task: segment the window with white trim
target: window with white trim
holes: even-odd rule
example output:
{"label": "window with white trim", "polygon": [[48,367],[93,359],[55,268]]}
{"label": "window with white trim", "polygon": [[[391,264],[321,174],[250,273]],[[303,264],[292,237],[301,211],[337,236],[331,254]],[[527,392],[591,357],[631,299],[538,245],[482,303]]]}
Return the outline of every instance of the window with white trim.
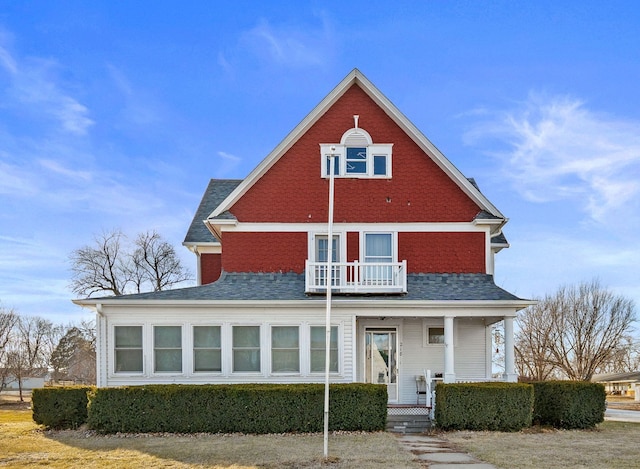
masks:
{"label": "window with white trim", "polygon": [[232,346],[233,372],[261,372],[260,346],[260,326],[232,326]]}
{"label": "window with white trim", "polygon": [[154,372],[182,372],[182,326],[154,326]]}
{"label": "window with white trim", "polygon": [[117,373],[143,373],[143,330],[142,326],[115,326],[114,329],[114,371]]}
{"label": "window with white trim", "polygon": [[300,335],[298,326],[272,326],[271,331],[271,368],[272,373],[300,373]]}
{"label": "window with white trim", "polygon": [[323,177],[329,177],[332,166],[334,175],[339,177],[362,178],[390,178],[392,165],[392,144],[374,144],[371,137],[367,131],[357,127],[357,119],[355,115],[356,126],[343,134],[340,143],[332,144],[321,144],[321,173]]}
{"label": "window with white trim", "polygon": [[393,233],[364,233],[363,242],[364,240],[364,255],[363,260],[365,264],[372,264],[365,266],[364,271],[365,281],[370,284],[383,285],[387,284],[392,281],[394,269],[392,265],[394,258]]}
{"label": "window with white trim", "polygon": [[221,326],[193,326],[193,362],[194,372],[221,372],[222,368],[221,359]]}
{"label": "window with white trim", "polygon": [[[326,354],[326,326],[310,326],[310,371],[313,373],[325,372]],[[330,339],[330,359],[329,372],[338,372],[339,357],[338,350],[338,326],[331,326]]]}

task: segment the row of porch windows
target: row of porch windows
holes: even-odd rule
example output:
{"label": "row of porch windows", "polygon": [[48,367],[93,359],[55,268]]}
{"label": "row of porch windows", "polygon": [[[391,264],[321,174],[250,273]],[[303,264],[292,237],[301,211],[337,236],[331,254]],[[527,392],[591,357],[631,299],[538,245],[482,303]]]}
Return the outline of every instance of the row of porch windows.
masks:
{"label": "row of porch windows", "polygon": [[[271,326],[271,373],[300,373],[300,326]],[[193,372],[203,372],[218,373],[222,372],[222,353],[221,326],[217,325],[192,326],[193,342]],[[231,351],[233,372],[261,372],[261,326],[232,326],[232,336]],[[182,326],[153,326],[154,372],[183,372],[182,353]],[[115,371],[125,373],[143,373],[143,326],[115,326]],[[310,326],[309,355],[309,369],[311,373],[325,371],[325,338],[326,331],[324,326]],[[338,326],[332,326],[330,345],[330,372],[338,372]]]}

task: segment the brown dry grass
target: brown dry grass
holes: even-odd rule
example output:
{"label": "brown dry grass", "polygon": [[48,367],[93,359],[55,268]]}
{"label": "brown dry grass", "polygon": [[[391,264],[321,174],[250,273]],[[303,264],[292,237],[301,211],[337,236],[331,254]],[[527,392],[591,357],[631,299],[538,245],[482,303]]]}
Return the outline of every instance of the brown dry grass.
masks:
{"label": "brown dry grass", "polygon": [[322,460],[323,438],[321,434],[271,435],[212,435],[208,434],[190,435],[99,435],[86,431],[45,431],[33,423],[30,410],[9,410],[0,405],[0,467],[17,468],[36,466],[59,468],[119,468],[142,467],[238,469],[261,468],[309,469],[318,468],[420,468],[418,464],[412,461],[412,455],[399,447],[396,438],[388,433],[331,433],[329,442],[330,456],[329,461]]}
{"label": "brown dry grass", "polygon": [[640,424],[606,421],[593,430],[573,431],[536,428],[517,433],[471,432],[466,431],[443,433],[442,437],[459,448],[469,452],[478,458],[491,463],[500,468],[536,469],[540,468],[553,469],[569,468],[596,469],[621,467],[630,468],[640,468],[640,453],[638,449],[638,442],[640,438]]}

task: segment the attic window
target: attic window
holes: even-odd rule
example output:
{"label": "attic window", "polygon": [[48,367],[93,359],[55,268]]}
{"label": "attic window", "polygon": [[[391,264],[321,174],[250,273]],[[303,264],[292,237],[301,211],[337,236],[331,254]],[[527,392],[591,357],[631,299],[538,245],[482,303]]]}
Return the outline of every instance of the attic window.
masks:
{"label": "attic window", "polygon": [[321,174],[323,178],[329,176],[333,160],[333,170],[335,176],[349,178],[391,178],[391,172],[392,144],[374,144],[371,137],[367,131],[357,127],[357,116],[354,116],[356,127],[348,130],[344,133],[339,144],[321,144]]}

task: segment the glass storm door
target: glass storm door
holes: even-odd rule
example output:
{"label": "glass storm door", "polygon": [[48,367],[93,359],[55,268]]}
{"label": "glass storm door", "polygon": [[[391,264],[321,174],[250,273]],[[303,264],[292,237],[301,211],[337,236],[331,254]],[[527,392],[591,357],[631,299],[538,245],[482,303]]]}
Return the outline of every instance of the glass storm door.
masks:
{"label": "glass storm door", "polygon": [[398,401],[397,366],[397,331],[394,329],[367,329],[365,332],[365,383],[386,384],[388,391],[388,398],[390,402]]}

